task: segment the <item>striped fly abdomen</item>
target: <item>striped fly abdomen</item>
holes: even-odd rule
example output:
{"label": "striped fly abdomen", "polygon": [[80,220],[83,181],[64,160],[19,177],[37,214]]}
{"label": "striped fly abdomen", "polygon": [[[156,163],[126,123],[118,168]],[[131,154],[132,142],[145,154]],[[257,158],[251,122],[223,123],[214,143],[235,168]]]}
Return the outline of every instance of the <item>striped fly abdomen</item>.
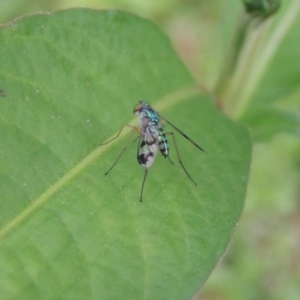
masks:
{"label": "striped fly abdomen", "polygon": [[168,141],[163,131],[161,130],[160,130],[158,139],[159,141],[159,149],[161,153],[165,158],[168,157],[169,153],[169,148]]}

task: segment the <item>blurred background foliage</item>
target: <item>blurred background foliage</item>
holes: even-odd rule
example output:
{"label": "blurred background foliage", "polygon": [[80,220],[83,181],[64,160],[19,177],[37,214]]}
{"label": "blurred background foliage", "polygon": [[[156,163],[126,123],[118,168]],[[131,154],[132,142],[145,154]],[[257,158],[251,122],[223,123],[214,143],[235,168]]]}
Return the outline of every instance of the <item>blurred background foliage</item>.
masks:
{"label": "blurred background foliage", "polygon": [[[197,298],[202,300],[273,299],[299,299],[300,291],[300,145],[299,137],[300,123],[300,45],[299,41],[300,23],[299,12],[297,21],[293,23],[278,47],[274,49],[266,70],[260,74],[258,87],[251,95],[249,104],[244,108],[241,116],[232,116],[249,126],[254,139],[252,171],[244,213],[239,223],[228,250]],[[234,32],[238,32],[237,26],[241,26],[240,19],[245,10],[241,0],[163,0],[157,1],[143,0],[0,0],[0,23],[4,24],[18,17],[39,12],[46,12],[73,7],[86,7],[98,9],[121,9],[152,20],[170,37],[174,47],[201,87],[209,92],[214,90],[215,85],[221,77],[224,86],[224,76],[219,76],[233,41]],[[299,0],[285,0],[277,14],[284,13],[287,5],[294,3],[299,8]],[[225,86],[228,78],[228,73],[225,78]],[[268,4],[268,0],[261,1]]]}

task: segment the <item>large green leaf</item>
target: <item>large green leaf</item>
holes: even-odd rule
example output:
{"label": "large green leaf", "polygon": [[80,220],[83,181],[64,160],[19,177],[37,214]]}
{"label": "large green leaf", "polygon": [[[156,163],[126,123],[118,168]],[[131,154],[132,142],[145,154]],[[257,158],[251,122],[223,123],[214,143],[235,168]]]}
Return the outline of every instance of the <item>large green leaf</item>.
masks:
{"label": "large green leaf", "polygon": [[[1,204],[0,223],[0,285],[1,299],[189,299],[198,291],[224,252],[242,211],[248,178],[251,149],[249,135],[246,129],[230,120],[216,109],[208,97],[198,92],[191,77],[172,49],[168,40],[152,23],[129,14],[115,11],[102,12],[79,9],[45,15],[37,15],[16,21],[3,28],[0,33],[0,120],[0,177]],[[177,144],[185,166],[199,185],[195,186],[187,177],[177,161],[173,141],[169,140],[171,157],[175,165],[159,156],[150,170],[145,187],[143,203],[138,202],[144,170],[136,162],[136,143],[131,143],[120,161],[108,176],[104,176],[124,146],[130,130],[125,130],[119,138],[106,146],[98,146],[115,135],[125,123],[137,124],[136,117],[131,113],[134,105],[141,99],[146,100],[205,149],[207,154],[200,151],[176,132]],[[165,123],[166,131],[173,130]]]}

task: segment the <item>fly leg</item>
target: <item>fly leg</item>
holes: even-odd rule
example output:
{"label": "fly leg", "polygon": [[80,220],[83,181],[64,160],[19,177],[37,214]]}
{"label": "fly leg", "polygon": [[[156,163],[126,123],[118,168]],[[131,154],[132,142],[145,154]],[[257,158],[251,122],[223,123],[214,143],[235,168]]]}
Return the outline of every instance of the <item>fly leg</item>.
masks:
{"label": "fly leg", "polygon": [[186,169],[181,159],[179,151],[175,137],[174,133],[172,132],[167,132],[164,134],[169,135],[171,135],[173,140],[177,156],[178,161],[186,174],[191,181],[197,186],[198,184],[195,182]]}
{"label": "fly leg", "polygon": [[146,179],[148,173],[148,169],[146,167],[144,177],[143,179],[141,191],[140,196],[140,202],[142,202],[143,192]]}
{"label": "fly leg", "polygon": [[136,131],[140,136],[140,130],[136,127],[132,125],[127,124],[123,125],[117,135],[108,141],[104,143],[99,145],[100,146],[106,145],[107,144],[118,138],[123,130],[125,126],[132,128],[129,136],[125,144],[125,145],[114,163],[113,164],[105,174],[105,175],[109,175],[108,174],[118,162],[119,160],[126,150],[130,141],[132,138],[133,132]]}

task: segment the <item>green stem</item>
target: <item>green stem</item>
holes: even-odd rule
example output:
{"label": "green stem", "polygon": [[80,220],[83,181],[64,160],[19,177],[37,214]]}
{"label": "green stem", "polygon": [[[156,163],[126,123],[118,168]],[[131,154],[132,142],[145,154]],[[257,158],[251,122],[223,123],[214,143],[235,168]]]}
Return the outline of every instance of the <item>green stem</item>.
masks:
{"label": "green stem", "polygon": [[[300,0],[294,0],[286,11],[284,15],[281,20],[272,32],[269,38],[264,43],[262,47],[258,47],[253,51],[257,52],[253,55],[253,59],[250,59],[247,65],[245,65],[244,70],[246,74],[246,81],[244,81],[245,85],[241,83],[243,90],[236,104],[235,109],[233,112],[233,118],[239,119],[243,113],[244,113],[250,102],[254,93],[257,89],[260,83],[262,78],[266,71],[278,48],[283,39],[288,31],[295,20],[300,10]],[[247,72],[248,67],[249,71]]]}
{"label": "green stem", "polygon": [[221,104],[223,111],[235,119],[239,119],[243,115],[260,83],[263,76],[266,71],[280,44],[296,18],[300,10],[300,0],[293,0],[290,5],[286,10],[280,21],[269,35],[273,17],[259,23],[255,20],[246,18],[246,22],[241,25],[238,35],[243,37],[242,45],[236,44],[229,61],[224,70],[215,89],[215,93]]}

